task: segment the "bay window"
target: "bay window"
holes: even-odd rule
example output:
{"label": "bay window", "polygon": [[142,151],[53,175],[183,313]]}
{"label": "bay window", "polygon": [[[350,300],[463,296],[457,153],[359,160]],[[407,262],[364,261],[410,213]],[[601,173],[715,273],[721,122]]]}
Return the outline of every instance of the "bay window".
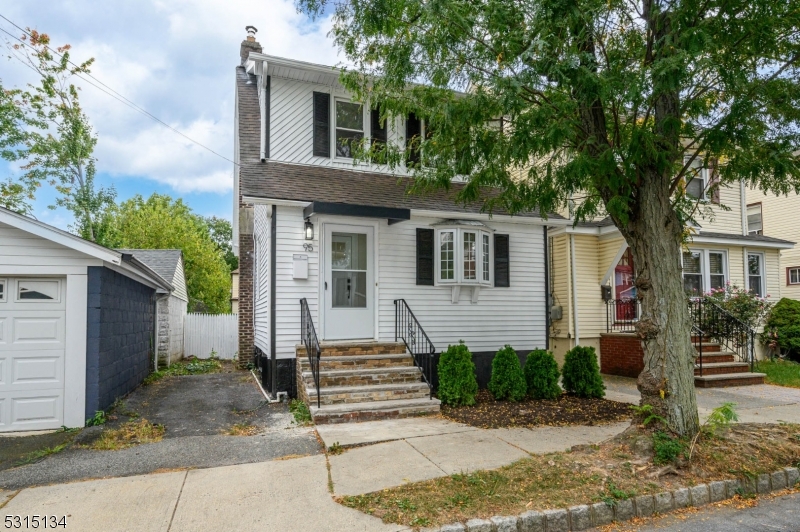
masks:
{"label": "bay window", "polygon": [[472,285],[490,285],[493,278],[492,264],[493,242],[491,236],[491,230],[482,224],[478,222],[462,224],[452,223],[453,227],[439,228],[437,230],[437,284]]}

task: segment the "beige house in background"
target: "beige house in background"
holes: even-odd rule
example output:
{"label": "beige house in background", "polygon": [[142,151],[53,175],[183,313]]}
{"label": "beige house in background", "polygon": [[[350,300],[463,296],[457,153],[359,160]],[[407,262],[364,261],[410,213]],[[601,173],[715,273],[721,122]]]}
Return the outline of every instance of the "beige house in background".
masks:
{"label": "beige house in background", "polygon": [[[756,189],[747,189],[747,215],[750,234],[767,234],[800,243],[800,196],[794,192],[784,196],[768,194]],[[781,287],[780,296],[800,300],[800,245],[792,248],[781,250],[780,255],[780,281]]]}
{"label": "beige house in background", "polygon": [[[618,330],[618,324],[630,324],[638,319],[638,309],[631,303],[613,305],[614,301],[636,298],[636,290],[633,284],[634,263],[623,238],[609,217],[574,226],[551,228],[548,233],[551,307],[550,348],[561,363],[566,352],[576,345],[592,346],[600,353],[600,335]],[[792,254],[800,268],[800,250],[793,250],[793,241],[800,241],[800,226],[795,228],[795,234],[774,231],[765,223],[766,233],[750,230],[757,226],[757,219],[752,217],[748,225],[747,189],[741,184],[736,186],[721,187],[709,198],[714,220],[704,220],[683,252],[684,284],[688,292],[702,293],[729,283],[749,288],[772,301],[778,301],[786,291],[786,273],[782,266],[786,260],[782,253]],[[705,194],[710,172],[703,170],[687,186],[687,193]],[[784,208],[786,223],[791,216],[789,208]],[[800,283],[795,293],[800,294]]]}
{"label": "beige house in background", "polygon": [[231,296],[230,300],[231,304],[231,314],[238,314],[239,300],[239,269],[231,271]]}

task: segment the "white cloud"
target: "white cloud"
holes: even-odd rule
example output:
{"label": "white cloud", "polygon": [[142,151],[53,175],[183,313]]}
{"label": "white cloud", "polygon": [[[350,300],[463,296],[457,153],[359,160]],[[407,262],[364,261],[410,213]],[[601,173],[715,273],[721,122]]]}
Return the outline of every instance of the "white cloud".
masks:
{"label": "white cloud", "polygon": [[[265,53],[321,63],[336,64],[339,60],[327,33],[330,28],[330,18],[313,24],[296,11],[293,0],[231,0],[224,2],[208,0],[154,0],[126,3],[77,0],[67,3],[54,3],[44,10],[34,2],[21,3],[5,14],[17,23],[50,33],[53,44],[71,43],[74,60],[94,57],[93,76],[190,137],[228,158],[233,156],[234,68],[239,62],[239,46],[245,35],[245,25],[255,25]],[[119,179],[144,178],[168,185],[178,193],[201,192],[226,193],[232,188],[232,165],[87,84],[83,85],[82,103],[98,135],[98,171]],[[22,85],[31,71],[15,68],[3,75],[3,83]]]}

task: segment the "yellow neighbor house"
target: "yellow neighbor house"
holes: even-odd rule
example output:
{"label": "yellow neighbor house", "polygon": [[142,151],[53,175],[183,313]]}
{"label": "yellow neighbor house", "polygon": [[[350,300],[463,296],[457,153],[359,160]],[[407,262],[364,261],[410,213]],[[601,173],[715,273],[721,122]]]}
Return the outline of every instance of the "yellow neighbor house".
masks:
{"label": "yellow neighbor house", "polygon": [[[641,346],[631,333],[638,315],[634,277],[635,265],[626,243],[610,217],[571,226],[551,228],[548,232],[551,307],[550,346],[557,359],[563,361],[564,353],[576,345],[593,346],[601,356],[601,372],[635,377],[641,369]],[[748,207],[746,186],[742,183],[734,186],[721,186],[708,198],[711,215],[696,228],[683,254],[683,278],[687,293],[701,294],[730,283],[747,288],[775,303],[787,293],[785,264],[790,252],[800,270],[800,250],[793,250],[793,241],[800,239],[798,197],[793,209],[784,208],[782,223],[788,225],[793,211],[795,219],[794,238],[789,238],[788,232],[773,232],[765,213],[764,231],[753,230],[757,223]],[[687,193],[704,194],[708,189],[707,172],[699,172],[686,187]],[[605,336],[606,357],[602,356],[601,341]],[[800,279],[789,277],[798,281],[794,294],[800,294]],[[730,385],[717,378],[713,386]],[[720,364],[715,371],[722,374],[727,366]],[[608,355],[612,350],[616,358],[612,362]]]}

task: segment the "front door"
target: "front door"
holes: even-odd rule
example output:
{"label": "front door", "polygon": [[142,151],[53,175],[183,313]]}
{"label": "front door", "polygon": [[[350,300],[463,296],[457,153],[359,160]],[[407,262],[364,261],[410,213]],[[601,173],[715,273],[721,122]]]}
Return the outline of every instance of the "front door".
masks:
{"label": "front door", "polygon": [[323,293],[325,315],[324,320],[324,339],[329,340],[352,339],[372,339],[374,335],[374,257],[373,240],[374,232],[372,226],[340,225],[325,224],[325,267]]}

